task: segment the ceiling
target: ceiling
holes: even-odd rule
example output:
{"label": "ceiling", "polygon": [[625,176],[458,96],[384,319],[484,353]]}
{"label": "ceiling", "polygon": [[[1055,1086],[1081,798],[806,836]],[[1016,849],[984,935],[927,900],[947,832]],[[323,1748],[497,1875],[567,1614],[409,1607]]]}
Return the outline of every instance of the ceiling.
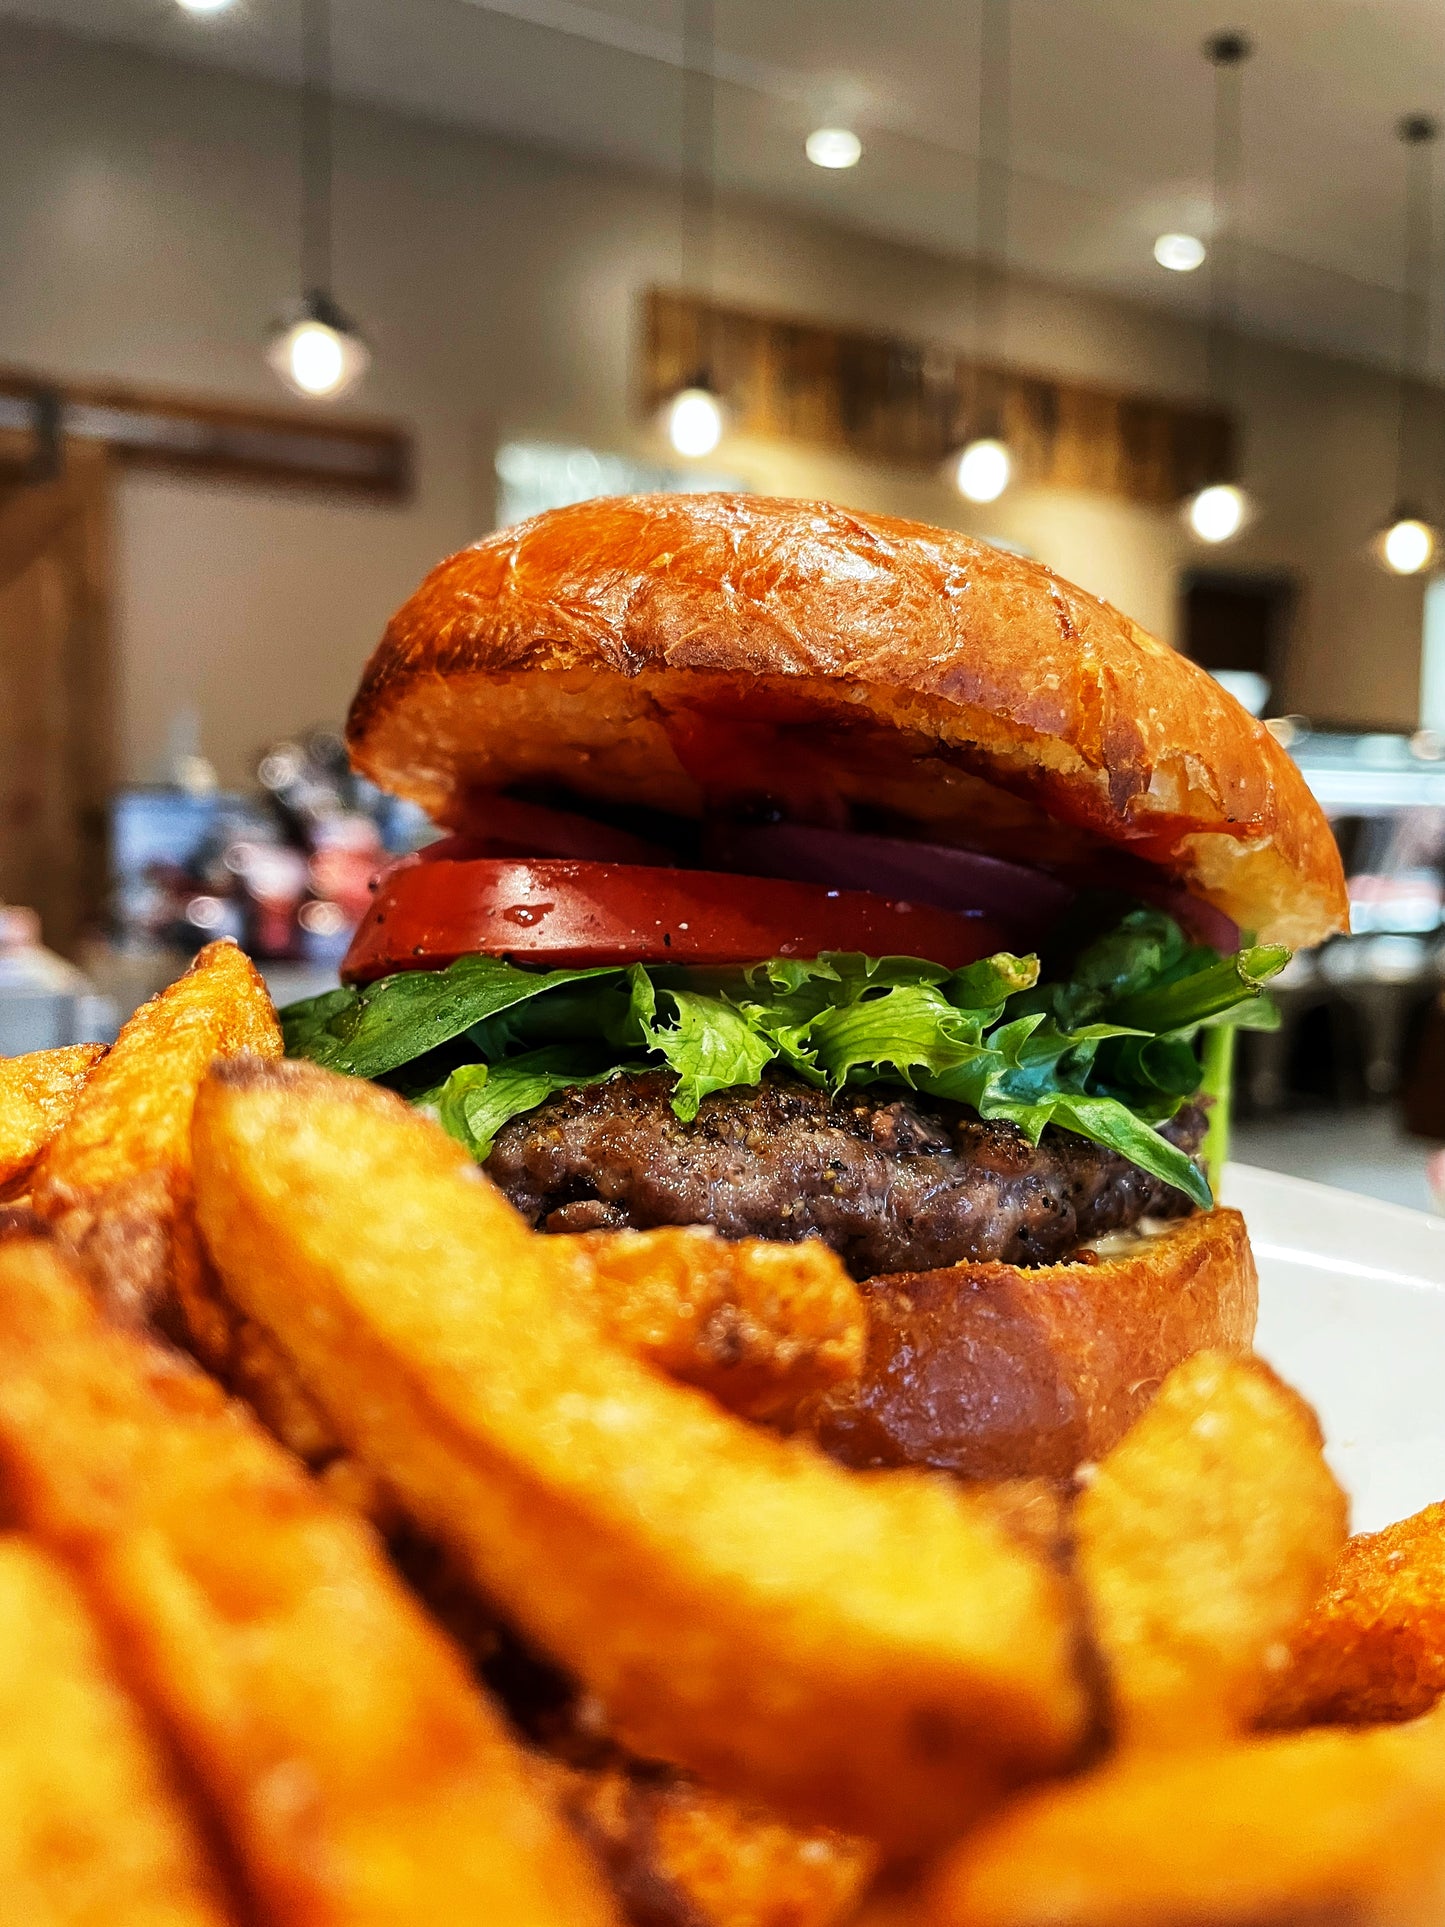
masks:
{"label": "ceiling", "polygon": [[[1207,233],[1211,76],[1199,50],[1206,33],[1243,27],[1258,46],[1244,76],[1243,325],[1320,349],[1386,361],[1396,354],[1404,163],[1393,125],[1404,111],[1445,109],[1445,7],[1437,0],[1013,0],[1013,122],[1009,258],[1025,269],[1185,312],[1202,309],[1206,276],[1169,274],[1152,261],[1153,237],[1169,228]],[[720,185],[871,232],[945,251],[968,252],[973,223],[980,0],[716,0],[717,164]],[[683,68],[679,0],[334,0],[337,85],[348,96],[677,178]],[[193,61],[291,80],[299,75],[299,0],[240,0],[214,16],[187,15],[173,0],[0,0],[0,14]],[[806,162],[801,144],[814,125],[851,124],[866,142],[863,162],[848,173],[825,173]],[[1445,372],[1445,314],[1432,331],[1432,361]]]}

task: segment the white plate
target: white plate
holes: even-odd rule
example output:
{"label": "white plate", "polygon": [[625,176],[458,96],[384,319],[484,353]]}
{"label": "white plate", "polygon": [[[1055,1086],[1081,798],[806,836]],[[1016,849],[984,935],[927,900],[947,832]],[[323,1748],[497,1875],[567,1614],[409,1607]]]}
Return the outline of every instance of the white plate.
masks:
{"label": "white plate", "polygon": [[1245,1213],[1261,1277],[1257,1349],[1319,1411],[1332,1464],[1352,1497],[1355,1530],[1372,1530],[1445,1497],[1445,1219],[1249,1166],[1231,1164],[1226,1169],[1222,1200]]}

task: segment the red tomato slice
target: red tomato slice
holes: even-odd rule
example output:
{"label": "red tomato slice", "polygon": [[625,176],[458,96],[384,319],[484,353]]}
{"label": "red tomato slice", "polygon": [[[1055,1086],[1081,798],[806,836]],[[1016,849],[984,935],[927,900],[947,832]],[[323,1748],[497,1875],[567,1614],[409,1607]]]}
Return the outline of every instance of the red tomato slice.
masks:
{"label": "red tomato slice", "polygon": [[954,969],[1004,948],[998,925],[986,917],[780,879],[597,862],[484,859],[404,864],[383,877],[341,969],[345,980],[362,983],[399,970],[442,967],[462,955],[483,953],[547,967],[642,963],[747,964],[772,956],[812,957],[827,949],[920,957]]}

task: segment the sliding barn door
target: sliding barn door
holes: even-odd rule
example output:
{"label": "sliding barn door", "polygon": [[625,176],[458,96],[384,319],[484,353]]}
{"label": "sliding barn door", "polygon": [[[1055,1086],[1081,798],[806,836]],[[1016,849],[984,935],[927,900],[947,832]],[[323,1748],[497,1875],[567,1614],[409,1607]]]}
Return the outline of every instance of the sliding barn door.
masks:
{"label": "sliding barn door", "polygon": [[32,905],[40,912],[46,943],[65,953],[103,910],[105,886],[105,803],[113,778],[113,734],[110,663],[107,457],[96,445],[66,443],[57,475],[42,481],[0,480],[0,901]]}

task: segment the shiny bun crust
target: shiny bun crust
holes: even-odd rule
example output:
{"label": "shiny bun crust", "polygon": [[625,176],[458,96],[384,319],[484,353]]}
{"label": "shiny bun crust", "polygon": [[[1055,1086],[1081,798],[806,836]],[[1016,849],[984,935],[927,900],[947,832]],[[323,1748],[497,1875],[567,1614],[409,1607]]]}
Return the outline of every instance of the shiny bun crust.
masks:
{"label": "shiny bun crust", "polygon": [[466,822],[471,792],[521,781],[561,783],[582,794],[700,814],[706,797],[776,786],[791,814],[839,822],[860,807],[926,837],[1061,863],[1111,846],[1143,859],[1266,940],[1308,945],[1347,925],[1348,907],[1339,855],[1327,821],[1286,751],[1205,672],[1104,603],[1039,566],[956,532],[811,502],[718,494],[605,498],[555,510],[492,536],[440,564],[392,620],[353,702],[347,733],[356,767],[449,824]]}
{"label": "shiny bun crust", "polygon": [[1111,1449],[1147,1407],[1170,1370],[1202,1348],[1249,1353],[1255,1330],[1259,1284],[1244,1222],[1238,1211],[1220,1208],[1182,1218],[1149,1235],[1117,1235],[1080,1260],[1023,1269],[991,1262],[878,1278],[863,1285],[871,1316],[868,1353],[859,1378],[822,1397],[804,1425],[836,1457],[861,1468],[924,1463],[976,1479],[1033,1475],[1062,1478]]}

